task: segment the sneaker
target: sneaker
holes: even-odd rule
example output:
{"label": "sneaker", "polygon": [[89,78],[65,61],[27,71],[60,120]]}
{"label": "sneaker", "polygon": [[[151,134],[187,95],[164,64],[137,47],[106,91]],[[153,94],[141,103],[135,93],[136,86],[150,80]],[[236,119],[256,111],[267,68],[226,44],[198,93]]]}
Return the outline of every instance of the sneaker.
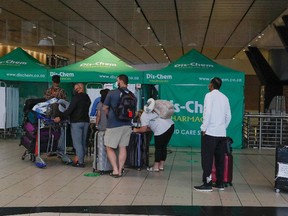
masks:
{"label": "sneaker", "polygon": [[217,184],[214,186],[212,186],[220,191],[224,191],[224,185],[222,184],[217,185]]}
{"label": "sneaker", "polygon": [[200,186],[194,186],[194,189],[197,191],[209,192],[213,191],[212,188],[212,186],[210,185],[206,185],[204,184]]}
{"label": "sneaker", "polygon": [[73,163],[72,165],[73,167],[77,167],[84,168],[85,166],[85,164],[81,163]]}

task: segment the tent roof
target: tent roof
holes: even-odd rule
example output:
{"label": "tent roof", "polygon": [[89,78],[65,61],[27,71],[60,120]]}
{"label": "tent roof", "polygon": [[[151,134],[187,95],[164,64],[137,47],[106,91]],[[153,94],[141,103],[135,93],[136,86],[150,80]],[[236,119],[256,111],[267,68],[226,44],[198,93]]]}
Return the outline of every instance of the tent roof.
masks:
{"label": "tent roof", "polygon": [[244,80],[244,73],[218,64],[200,53],[197,50],[193,49],[177,60],[166,67],[160,70],[154,71],[145,71],[144,83],[149,84],[199,84],[203,83],[207,84],[210,80],[212,78],[216,76],[222,78],[223,82],[234,83],[239,83],[243,84]]}
{"label": "tent roof", "polygon": [[121,60],[110,52],[107,49],[103,48],[95,54],[84,60],[64,67],[50,70],[50,76],[57,74],[61,76],[61,81],[68,82],[115,82],[117,76],[121,74],[126,74],[129,78],[129,83],[141,83],[143,74],[139,71],[135,69]]}
{"label": "tent roof", "polygon": [[2,80],[19,81],[42,82],[47,82],[47,66],[41,63],[36,59],[30,55],[25,51],[21,48],[17,48],[0,58],[0,79]]}

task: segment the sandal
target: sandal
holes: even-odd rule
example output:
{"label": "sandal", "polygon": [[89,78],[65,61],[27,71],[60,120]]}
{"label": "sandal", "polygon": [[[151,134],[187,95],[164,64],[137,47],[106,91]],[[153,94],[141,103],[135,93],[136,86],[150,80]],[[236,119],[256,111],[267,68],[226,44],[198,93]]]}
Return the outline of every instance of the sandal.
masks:
{"label": "sandal", "polygon": [[148,166],[147,171],[152,172],[159,172],[159,169],[154,169],[153,167],[149,167]]}
{"label": "sandal", "polygon": [[113,173],[112,171],[109,175],[114,178],[118,178],[122,176],[122,175],[117,174],[113,174]]}
{"label": "sandal", "polygon": [[164,171],[164,168],[163,167],[158,169],[161,171]]}

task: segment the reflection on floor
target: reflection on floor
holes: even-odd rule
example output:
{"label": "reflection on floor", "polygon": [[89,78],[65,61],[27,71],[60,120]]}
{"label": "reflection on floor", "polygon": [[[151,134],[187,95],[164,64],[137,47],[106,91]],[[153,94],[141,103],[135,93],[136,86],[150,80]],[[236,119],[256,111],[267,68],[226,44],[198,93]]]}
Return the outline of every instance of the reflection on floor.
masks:
{"label": "reflection on floor", "polygon": [[[104,175],[93,177],[84,175],[92,172],[92,157],[87,157],[87,165],[84,169],[65,165],[56,157],[46,157],[45,153],[42,156],[48,167],[44,169],[37,168],[30,160],[20,160],[25,147],[18,146],[20,140],[0,140],[0,207],[0,215],[15,215],[19,214],[34,215],[64,215],[73,213],[69,215],[123,215],[127,214],[142,215],[270,215],[288,215],[288,193],[282,191],[278,193],[274,192],[275,149],[253,149],[233,150],[234,160],[233,186],[226,187],[225,191],[199,192],[193,190],[193,186],[201,183],[201,175],[200,150],[189,148],[171,148],[172,152],[168,157],[164,172],[149,172],[145,170],[125,169],[124,176],[120,178],[113,178],[108,175]],[[153,153],[149,160],[153,162]]]}

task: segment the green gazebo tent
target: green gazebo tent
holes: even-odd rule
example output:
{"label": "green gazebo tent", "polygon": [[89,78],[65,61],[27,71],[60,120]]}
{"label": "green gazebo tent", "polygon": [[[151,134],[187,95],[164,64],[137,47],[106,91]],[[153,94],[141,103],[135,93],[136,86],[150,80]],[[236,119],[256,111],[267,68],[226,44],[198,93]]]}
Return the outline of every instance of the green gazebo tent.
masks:
{"label": "green gazebo tent", "polygon": [[220,77],[224,81],[220,90],[229,98],[232,114],[232,119],[227,131],[227,135],[233,138],[234,141],[233,148],[242,148],[242,124],[244,108],[244,73],[220,65],[195,50],[191,50],[181,58],[167,66],[166,68],[156,71],[146,71],[143,80],[144,84],[160,84],[160,98],[170,100],[174,102],[175,113],[172,118],[175,123],[175,131],[170,143],[174,146],[179,146],[200,147],[200,126],[202,123],[202,117],[204,106],[204,99],[205,95],[208,91],[208,84],[213,77]]}
{"label": "green gazebo tent", "polygon": [[84,60],[61,68],[51,69],[49,71],[49,76],[51,77],[56,74],[61,75],[61,82],[96,82],[113,83],[116,81],[116,77],[122,73],[126,74],[129,78],[129,83],[142,83],[142,78],[143,74],[137,70],[130,66],[120,59],[104,48],[99,51],[95,54]]}
{"label": "green gazebo tent", "polygon": [[16,48],[16,49],[7,54],[0,58],[0,80],[14,81],[39,82],[47,82],[47,66],[41,63],[36,59],[34,58],[21,48]]}

